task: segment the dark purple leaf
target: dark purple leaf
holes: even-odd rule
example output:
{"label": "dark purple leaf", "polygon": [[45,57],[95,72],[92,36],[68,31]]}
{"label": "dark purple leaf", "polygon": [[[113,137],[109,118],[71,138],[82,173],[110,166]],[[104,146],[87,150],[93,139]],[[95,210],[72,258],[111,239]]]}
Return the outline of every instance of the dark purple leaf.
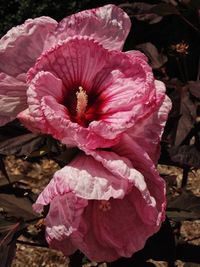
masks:
{"label": "dark purple leaf", "polygon": [[196,145],[183,145],[181,146],[177,146],[170,149],[169,151],[172,162],[173,161],[181,165],[184,165],[196,168],[200,168],[200,151],[194,146]]}
{"label": "dark purple leaf", "polygon": [[2,155],[0,155],[0,170],[4,176],[7,180],[8,183],[12,183],[11,182],[6,169],[5,166],[4,160]]}
{"label": "dark purple leaf", "polygon": [[188,88],[190,93],[199,100],[200,100],[200,83],[199,81],[195,82],[194,81],[190,81],[189,83],[188,81]]}
{"label": "dark purple leaf", "polygon": [[161,21],[164,16],[173,15],[178,15],[180,14],[177,8],[174,6],[170,4],[164,3],[154,4],[150,4],[143,2],[135,2],[133,3],[125,3],[120,5],[120,7],[124,9],[129,15],[129,16],[134,17],[139,20],[146,21],[147,21],[151,24],[157,23]]}
{"label": "dark purple leaf", "polygon": [[199,219],[200,217],[200,197],[195,196],[191,191],[188,191],[184,190],[180,195],[174,198],[168,200],[167,214],[169,217],[174,219],[178,221],[187,220],[192,220]]}
{"label": "dark purple leaf", "polygon": [[6,125],[0,127],[0,141],[4,141],[8,139],[22,135],[29,133],[29,131],[22,126],[19,122],[18,120],[15,120],[11,122],[6,124]]}
{"label": "dark purple leaf", "polygon": [[18,218],[22,218],[25,220],[31,220],[35,218],[37,218],[37,214],[33,212],[32,207],[32,203],[28,197],[26,195],[22,197],[17,197],[16,195],[12,194],[6,194],[0,193],[0,206],[1,210],[7,214],[7,216],[11,217],[12,216]]}
{"label": "dark purple leaf", "polygon": [[164,3],[160,3],[156,5],[155,5],[151,8],[151,12],[156,14],[160,16],[176,15],[179,15],[180,14],[177,8],[174,6],[170,4]]}
{"label": "dark purple leaf", "polygon": [[162,16],[157,15],[156,12],[152,12],[152,8],[156,6],[157,5],[152,5],[147,3],[141,2],[135,2],[133,3],[126,3],[119,5],[122,8],[128,13],[130,17],[134,17],[138,20],[142,21],[146,21],[152,24],[160,22],[162,20]]}
{"label": "dark purple leaf", "polygon": [[21,233],[21,231],[25,226],[24,222],[22,221],[15,222],[9,221],[4,218],[1,217],[0,220],[0,257],[1,267],[10,267],[12,263],[12,261],[15,255],[16,247],[16,241],[18,237]]}
{"label": "dark purple leaf", "polygon": [[148,42],[146,43],[140,44],[136,46],[136,50],[137,49],[143,52],[148,58],[150,62],[151,67],[154,69],[158,69],[162,67],[167,61],[167,57],[161,53],[159,53],[157,49],[152,43]]}
{"label": "dark purple leaf", "polygon": [[67,148],[66,150],[61,153],[59,153],[61,154],[52,158],[59,164],[59,166],[63,167],[67,165],[77,154],[79,152],[78,148]]}
{"label": "dark purple leaf", "polygon": [[44,145],[45,141],[45,136],[44,136],[37,134],[31,133],[30,133],[23,135],[19,136],[0,142],[0,154],[7,155],[25,156],[29,156],[33,151],[37,150]]}
{"label": "dark purple leaf", "polygon": [[193,128],[196,121],[197,105],[196,101],[193,101],[190,96],[187,85],[183,88],[182,89],[181,101],[180,114],[181,116],[178,122],[177,132],[176,133],[175,145],[177,146],[181,144],[185,139]]}

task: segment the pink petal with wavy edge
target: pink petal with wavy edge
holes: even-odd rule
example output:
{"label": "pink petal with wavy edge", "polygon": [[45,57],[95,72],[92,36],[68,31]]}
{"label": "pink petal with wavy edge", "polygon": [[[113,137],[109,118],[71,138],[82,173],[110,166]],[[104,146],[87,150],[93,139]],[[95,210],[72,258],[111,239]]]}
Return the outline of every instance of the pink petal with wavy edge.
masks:
{"label": "pink petal with wavy edge", "polygon": [[[103,99],[103,103],[100,111],[101,113],[99,121],[94,121],[90,123],[89,128],[93,131],[104,137],[111,138],[115,137],[118,134],[123,132],[128,128],[137,123],[137,121],[146,116],[154,110],[156,103],[156,89],[154,84],[154,80],[151,68],[146,62],[143,57],[136,56],[134,57],[129,57],[126,53],[116,52],[110,52],[108,63],[104,69],[97,74],[94,86],[97,90],[98,97],[97,102],[98,104],[98,99]],[[95,108],[96,102],[94,102],[94,110]]]}
{"label": "pink petal with wavy edge", "polygon": [[123,198],[131,189],[134,185],[145,196],[145,200],[150,206],[154,202],[148,194],[144,178],[138,171],[132,168],[130,162],[126,159],[111,152],[91,151],[90,153],[93,157],[82,154],[78,155],[69,165],[56,172],[53,179],[40,196],[45,200],[44,204],[48,204],[52,199],[48,197],[50,192],[54,192],[54,198],[57,194],[61,194],[72,191],[78,197],[86,199],[92,199],[107,200],[111,198]]}
{"label": "pink petal with wavy edge", "polygon": [[[41,131],[45,133],[49,133],[62,142],[68,145],[88,146],[93,149],[99,146],[107,147],[114,144],[117,140],[106,140],[97,134],[73,122],[69,118],[67,108],[64,106],[67,100],[70,108],[71,104],[71,96],[73,93],[73,88],[76,89],[80,86],[89,91],[93,85],[96,73],[104,67],[106,60],[107,51],[92,40],[84,39],[71,39],[71,40],[55,48],[43,55],[33,68],[29,72],[29,78],[32,79],[35,75],[35,77],[31,82],[28,91],[28,98],[30,114],[33,117],[40,115],[41,123],[45,125]],[[65,87],[64,97],[63,101],[50,98],[52,94],[51,90],[52,84],[46,83],[43,74],[38,74],[43,70],[52,72],[57,78],[62,79],[63,84]],[[49,89],[49,96],[44,96],[38,93],[44,90],[46,93]],[[76,106],[72,106],[71,109],[76,110]],[[57,131],[59,125],[61,131]],[[76,90],[74,94],[76,98]],[[43,121],[45,117],[46,123]],[[45,127],[49,124],[49,128]]]}
{"label": "pink petal with wavy edge", "polygon": [[12,120],[16,118],[17,114],[22,110],[24,110],[27,106],[27,100],[26,93],[27,85],[23,82],[13,77],[7,75],[3,73],[0,73],[0,126],[1,126]]}
{"label": "pink petal with wavy edge", "polygon": [[13,28],[4,36],[0,40],[0,71],[7,73],[7,74],[15,77],[19,74],[27,72],[30,67],[34,65],[35,61],[42,52],[44,48],[44,42],[48,34],[56,28],[57,22],[49,17],[38,17],[40,18],[26,20],[24,24]]}
{"label": "pink petal with wavy edge", "polygon": [[79,12],[63,19],[58,25],[55,31],[46,42],[46,48],[50,48],[52,46],[56,44],[60,41],[76,35],[81,36],[88,36],[94,39],[100,43],[106,48],[113,50],[121,50],[123,46],[130,29],[131,25],[130,20],[128,16],[123,10],[116,6],[112,5],[107,5],[102,7],[94,9]]}
{"label": "pink petal with wavy edge", "polygon": [[47,71],[51,72],[55,75],[62,80],[67,90],[74,89],[78,89],[75,87],[82,86],[83,89],[89,91],[93,85],[94,80],[96,75],[105,65],[108,55],[108,51],[91,38],[87,37],[74,36],[73,38],[70,38],[66,41],[59,44],[48,51],[41,56],[37,61],[34,67],[29,70],[28,75],[28,79],[30,82],[39,71]]}
{"label": "pink petal with wavy edge", "polygon": [[29,130],[34,133],[40,133],[41,131],[40,129],[42,125],[36,121],[34,117],[31,116],[28,108],[24,110],[17,115],[17,117],[24,126]]}
{"label": "pink petal with wavy edge", "polygon": [[[158,230],[163,217],[165,202],[164,194],[165,190],[164,184],[156,172],[155,168],[150,159],[146,156],[144,166],[137,163],[146,153],[141,154],[131,163],[128,159],[111,152],[98,150],[94,151],[88,151],[94,158],[82,154],[76,157],[68,166],[57,172],[49,184],[40,195],[34,207],[36,211],[41,211],[43,206],[50,204],[50,210],[47,216],[47,239],[50,245],[57,249],[63,251],[64,255],[69,255],[74,248],[78,248],[88,256],[91,260],[102,261],[113,261],[122,256],[129,257],[135,252],[143,247],[147,238]],[[110,210],[104,211],[100,208],[101,202],[93,199],[104,200],[109,200]],[[122,147],[118,146],[116,150],[122,154],[124,151]],[[132,168],[133,164],[141,173]],[[126,146],[125,147],[125,153],[129,153]],[[150,191],[146,184],[147,180]],[[152,181],[155,177],[156,182]],[[115,198],[121,198],[125,197],[120,200]]]}
{"label": "pink petal with wavy edge", "polygon": [[131,51],[127,51],[125,52],[127,56],[128,55],[130,58],[130,59],[134,61],[136,59],[134,58],[139,58],[147,62],[148,62],[148,59],[146,55],[141,52],[137,50],[129,50]]}
{"label": "pink petal with wavy edge", "polygon": [[128,158],[131,162],[134,168],[135,168],[144,175],[148,190],[149,190],[150,194],[154,196],[156,203],[156,207],[159,213],[159,215],[157,219],[159,224],[160,220],[163,220],[165,209],[166,204],[165,189],[165,183],[163,179],[159,176],[158,171],[157,171],[153,162],[145,150],[132,139],[128,134],[124,133],[118,144],[111,149],[120,156]]}
{"label": "pink petal with wavy edge", "polygon": [[[155,164],[156,164],[160,155],[160,142],[161,138],[167,119],[169,112],[171,108],[171,101],[165,94],[165,85],[160,81],[155,81],[156,91],[157,89],[157,95],[160,95],[160,97],[157,97],[158,102],[157,106],[157,110],[148,117],[138,122],[137,126],[135,127],[130,128],[126,133],[147,152],[149,156]],[[164,95],[164,101],[163,99],[162,95],[163,97]]]}
{"label": "pink petal with wavy edge", "polygon": [[[78,230],[73,234],[73,241],[82,252],[91,260],[99,262],[103,261],[110,262],[122,257],[131,257],[132,254],[143,248],[148,237],[152,235],[159,230],[161,224],[153,220],[149,214],[149,210],[140,194],[140,192],[133,188],[131,193],[127,194],[124,199],[109,199],[110,210],[104,211],[100,210],[100,203],[97,201],[89,201],[86,209],[82,216]],[[61,247],[59,248],[65,253]],[[144,216],[146,220],[143,219]]]}
{"label": "pink petal with wavy edge", "polygon": [[[62,81],[65,88],[65,99],[58,107],[55,113],[56,101],[49,97],[41,98],[37,107],[38,110],[44,109],[44,116],[49,126],[49,133],[67,145],[77,145],[82,149],[86,148],[94,149],[98,147],[105,147],[110,146],[117,142],[120,134],[137,123],[137,121],[148,116],[158,108],[157,104],[164,95],[157,94],[153,76],[151,69],[148,65],[144,56],[138,52],[130,53],[112,52],[105,49],[91,39],[86,37],[82,38],[75,37],[49,51],[40,58],[34,67],[29,71],[28,75],[33,88],[32,94],[29,94],[30,111],[35,95],[34,91],[40,90],[39,81],[36,82],[37,78],[33,79],[36,74],[41,71],[47,71],[51,72]],[[76,94],[78,86],[82,86],[88,96],[88,106],[84,116],[90,122],[88,127],[83,127],[75,122],[70,122],[70,120],[74,121],[64,107],[60,107],[63,103],[71,114],[76,113],[76,105],[72,103],[76,98]],[[62,108],[62,116],[57,116],[56,112]],[[58,134],[57,127],[60,124],[60,131]],[[73,135],[73,140],[69,137]],[[68,115],[71,117],[68,121]],[[44,91],[48,91],[47,87]],[[49,96],[51,94],[49,89]]]}

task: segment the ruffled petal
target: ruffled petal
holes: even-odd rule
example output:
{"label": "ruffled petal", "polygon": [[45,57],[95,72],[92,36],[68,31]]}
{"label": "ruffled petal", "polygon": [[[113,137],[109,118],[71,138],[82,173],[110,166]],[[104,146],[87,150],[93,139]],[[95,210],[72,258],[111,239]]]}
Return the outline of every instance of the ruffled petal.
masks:
{"label": "ruffled petal", "polygon": [[[133,188],[131,192],[122,199],[109,199],[109,210],[106,211],[101,209],[101,203],[98,201],[89,201],[86,209],[82,216],[78,230],[74,234],[73,241],[82,252],[91,260],[99,262],[103,261],[110,262],[122,257],[131,257],[132,254],[143,248],[148,237],[152,235],[159,230],[161,224],[156,221],[157,213],[154,207],[148,206],[137,189]],[[152,209],[154,212],[154,216],[152,216]]]}
{"label": "ruffled petal", "polygon": [[[57,116],[63,115],[63,108],[64,110],[64,115],[68,118],[67,114],[67,110],[64,106],[59,104],[63,102],[64,97],[63,86],[62,80],[59,79],[49,72],[45,72],[41,71],[36,76],[34,80],[27,90],[28,101],[29,107],[29,116],[22,116],[22,120],[24,121],[26,126],[32,123],[34,117],[35,122],[35,126],[37,127],[36,131],[40,130],[38,131],[45,133],[51,133],[48,123],[44,116],[44,112],[45,106],[43,103],[44,99],[49,97],[49,94],[54,101],[55,99],[55,103],[52,107]],[[33,124],[29,126],[33,128]]]}
{"label": "ruffled petal", "polygon": [[74,36],[74,37],[67,40],[54,47],[42,55],[37,61],[34,67],[29,70],[28,75],[28,79],[30,82],[39,71],[47,71],[51,72],[55,75],[62,80],[67,90],[74,89],[78,89],[75,87],[82,86],[83,89],[89,91],[93,85],[94,79],[96,75],[104,66],[106,62],[108,51],[91,38],[87,37]]}
{"label": "ruffled petal", "polygon": [[139,190],[145,194],[146,201],[150,203],[152,198],[147,199],[148,194],[144,178],[141,173],[131,167],[131,163],[125,158],[119,156],[112,152],[105,152],[99,150],[90,152],[91,156],[86,156],[85,154],[81,153],[67,166],[56,172],[53,179],[41,194],[34,207],[39,207],[38,205],[48,205],[54,197],[70,192],[72,192],[78,197],[89,200],[108,200],[111,198],[123,198],[127,193],[131,191],[132,186],[135,186]]}
{"label": "ruffled petal", "polygon": [[[46,230],[46,238],[48,243],[51,248],[57,249],[64,252],[66,256],[73,253],[77,248],[73,244],[73,233],[76,232],[78,227],[79,227],[81,216],[84,211],[84,209],[87,205],[88,201],[77,197],[73,193],[69,192],[61,195],[54,195],[54,191],[48,193],[50,194],[44,197],[52,199],[51,202],[48,214],[45,220]],[[39,197],[34,207],[36,211],[40,208],[37,208],[43,203],[40,197]]]}
{"label": "ruffled petal", "polygon": [[[161,138],[167,119],[169,112],[171,108],[171,101],[165,94],[165,88],[164,84],[160,81],[155,81],[155,84],[157,92],[157,108],[149,117],[145,118],[137,123],[137,125],[129,129],[126,133],[138,144],[147,152],[152,161],[156,164],[159,158],[160,154],[160,142]],[[163,97],[164,95],[164,99],[163,101]]]}
{"label": "ruffled petal", "polygon": [[21,111],[27,108],[27,99],[26,94],[27,86],[24,82],[19,80],[16,78],[10,76],[3,73],[0,73],[0,126],[1,126],[12,120],[16,118],[17,114]]}
{"label": "ruffled petal", "polygon": [[[74,37],[52,49],[42,56],[28,73],[30,84],[35,83],[35,76],[38,72],[45,71],[50,72],[63,81],[65,101],[58,102],[57,109],[55,113],[56,104],[56,100],[51,97],[51,89],[48,96],[41,98],[38,104],[44,111],[44,116],[49,125],[49,130],[46,132],[51,134],[62,142],[68,145],[75,145],[84,150],[85,148],[94,149],[98,147],[108,147],[114,144],[118,141],[120,134],[154,112],[158,108],[157,104],[164,100],[164,94],[158,94],[155,84],[151,68],[149,67],[143,54],[139,52],[123,53],[116,51],[108,51],[92,40],[86,37],[82,38]],[[76,114],[76,106],[72,100],[76,99],[76,94],[77,90],[80,86],[85,90],[88,100],[87,108],[84,114],[86,122],[89,122],[88,127],[83,127],[74,121],[74,114]],[[56,116],[57,111],[62,109],[62,115]],[[59,134],[57,130],[59,124],[61,129]],[[30,113],[32,103],[30,100]],[[30,93],[29,97],[35,98]],[[48,91],[48,87],[44,90]]]}
{"label": "ruffled petal", "polygon": [[48,34],[56,28],[57,22],[49,17],[38,17],[40,18],[26,20],[25,23],[19,26],[12,28],[6,35],[1,38],[0,43],[0,71],[7,73],[7,74],[15,77],[19,74],[27,72],[30,67],[34,65],[35,61],[42,52],[44,48],[44,42]]}
{"label": "ruffled petal", "polygon": [[139,58],[147,62],[148,62],[148,59],[146,55],[141,52],[137,50],[129,50],[131,51],[127,51],[125,52],[127,56],[128,55],[130,58],[130,59],[134,61],[136,59],[134,58]]}
{"label": "ruffled petal", "polygon": [[[144,56],[140,53],[135,53],[135,56],[116,51],[109,52],[109,58],[106,66],[96,75],[93,87],[96,88],[96,93],[97,97],[93,104],[86,114],[91,112],[94,110],[97,114],[99,119],[91,122],[88,127],[94,132],[106,138],[112,139],[137,123],[138,121],[152,113],[156,109],[157,98],[156,89],[152,71],[150,67],[147,63]],[[97,111],[95,111],[96,107],[101,106]]]}
{"label": "ruffled petal", "polygon": [[[142,249],[148,237],[155,233],[159,229],[161,222],[164,218],[165,199],[164,195],[165,191],[164,183],[157,173],[154,166],[148,156],[143,151],[137,150],[140,154],[137,158],[133,152],[133,157],[130,157],[130,144],[134,144],[129,142],[124,146],[124,142],[130,141],[127,135],[122,141],[123,147],[120,145],[113,148],[117,153],[126,155],[127,157],[120,156],[113,152],[98,150],[86,152],[92,156],[80,154],[67,166],[56,173],[49,184],[40,195],[37,201],[34,205],[34,209],[40,213],[44,205],[50,204],[50,209],[46,219],[46,232],[47,240],[52,247],[60,250],[66,255],[70,255],[76,248],[81,250],[84,254],[92,260],[99,261],[113,261],[120,257],[129,257],[135,252]],[[140,163],[141,157],[144,157],[144,165]],[[136,145],[133,149],[138,148]],[[104,209],[104,205],[108,207]]]}
{"label": "ruffled petal", "polygon": [[[116,137],[109,140],[100,136],[89,129],[81,126],[70,119],[68,112],[70,108],[71,113],[76,112],[76,105],[73,106],[71,102],[72,94],[76,95],[76,91],[77,87],[81,86],[88,92],[89,102],[89,106],[94,96],[90,92],[92,89],[96,74],[105,66],[108,51],[92,40],[87,38],[73,38],[49,51],[40,58],[34,67],[28,73],[30,83],[30,87],[28,90],[28,98],[30,115],[33,117],[40,116],[44,125],[43,130],[41,126],[41,132],[51,134],[62,142],[71,146],[75,145],[80,147],[84,146],[93,149],[97,147],[105,147],[110,146],[116,143]],[[58,79],[62,80],[64,88],[63,98],[59,100],[52,96],[52,86],[51,82],[43,83],[43,75],[44,71],[50,73]],[[48,94],[48,95],[34,93],[41,90],[41,85]],[[60,130],[58,132],[57,130],[59,126]],[[47,122],[43,121],[44,117]]]}
{"label": "ruffled petal", "polygon": [[128,134],[124,133],[121,137],[120,141],[117,145],[112,148],[112,150],[120,156],[128,158],[131,162],[134,168],[138,170],[139,172],[143,174],[150,195],[154,197],[158,214],[157,219],[158,223],[162,221],[163,220],[165,215],[166,199],[165,192],[166,194],[165,185],[165,181],[159,176],[158,171],[157,171],[153,162],[146,151],[129,136]]}
{"label": "ruffled petal", "polygon": [[116,6],[110,4],[99,8],[83,11],[72,15],[62,20],[58,25],[55,31],[46,42],[46,47],[48,48],[62,40],[66,40],[66,39],[75,35],[84,36],[89,36],[93,38],[103,45],[105,48],[115,50],[121,50],[123,47],[126,38],[129,32],[131,25],[130,20],[128,16],[123,10]]}
{"label": "ruffled petal", "polygon": [[30,115],[29,109],[28,108],[24,110],[17,115],[17,117],[24,126],[29,130],[34,133],[40,133],[41,131],[41,129],[42,125],[36,121],[34,117]]}

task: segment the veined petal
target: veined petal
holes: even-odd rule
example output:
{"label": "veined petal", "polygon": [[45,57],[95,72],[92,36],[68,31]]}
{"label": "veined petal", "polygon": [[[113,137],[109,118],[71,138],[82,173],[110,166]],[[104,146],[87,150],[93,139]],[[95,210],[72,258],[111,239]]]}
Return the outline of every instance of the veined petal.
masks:
{"label": "veined petal", "polygon": [[[129,129],[126,133],[147,152],[149,156],[156,165],[160,155],[160,142],[161,138],[167,119],[169,112],[171,108],[171,101],[165,94],[165,88],[164,84],[160,81],[155,81],[155,84],[157,92],[158,97],[157,98],[157,108],[150,116],[145,118],[137,123],[137,125]],[[163,98],[164,95],[164,100]]]}
{"label": "veined petal", "polygon": [[129,56],[131,60],[135,60],[135,58],[139,58],[147,62],[148,62],[148,59],[146,55],[141,52],[137,50],[132,50],[124,52],[127,53],[125,54]]}
{"label": "veined petal", "polygon": [[128,16],[123,10],[116,6],[110,4],[99,8],[83,11],[72,15],[62,20],[58,25],[55,31],[49,38],[46,42],[46,48],[56,44],[60,41],[76,35],[83,36],[89,36],[93,38],[103,45],[105,48],[113,50],[121,50],[123,47],[126,38],[129,32],[131,25],[130,20]]}
{"label": "veined petal", "polygon": [[[82,214],[84,211],[84,209],[87,205],[88,201],[84,199],[81,199],[77,197],[71,192],[66,193],[61,195],[53,196],[53,190],[51,195],[49,191],[49,197],[52,198],[51,203],[48,214],[45,220],[46,230],[46,237],[47,241],[52,248],[57,249],[64,252],[66,256],[73,253],[78,248],[73,245],[73,233],[76,232],[79,226]],[[39,204],[43,203],[40,197],[39,197],[34,207],[35,210],[38,210]],[[47,195],[44,197],[48,197]]]}
{"label": "veined petal", "polygon": [[0,126],[1,126],[12,120],[16,118],[17,114],[21,111],[27,108],[27,99],[26,95],[27,85],[23,82],[19,80],[18,79],[5,74],[6,73],[0,73]]}
{"label": "veined petal", "polygon": [[[130,162],[125,158],[119,156],[112,152],[103,152],[97,150],[89,153],[93,156],[88,156],[82,153],[76,156],[76,158],[67,166],[56,172],[53,179],[41,194],[35,205],[38,206],[38,203],[45,205],[51,202],[52,198],[65,193],[72,192],[78,197],[89,200],[108,200],[111,198],[123,198],[127,193],[131,191],[132,186],[136,186],[139,190],[143,191],[147,190],[142,174],[132,168]],[[146,202],[151,202],[150,197]]]}
{"label": "veined petal", "polygon": [[93,81],[96,75],[104,66],[106,62],[107,54],[107,50],[105,49],[95,41],[89,37],[74,36],[73,38],[68,38],[68,40],[59,44],[48,51],[41,56],[37,61],[34,67],[29,70],[28,74],[28,78],[30,82],[39,71],[47,71],[51,72],[59,78],[62,79],[63,83],[66,87],[66,91],[70,89],[76,89],[76,87],[81,86],[86,90],[90,90],[93,84]]}
{"label": "veined petal", "polygon": [[90,113],[99,103],[101,100],[101,105],[97,112],[99,119],[90,123],[88,127],[93,131],[104,137],[110,138],[110,139],[115,137],[137,123],[138,121],[152,113],[156,107],[157,98],[153,75],[151,68],[147,63],[144,56],[137,52],[135,56],[130,56],[125,53],[115,51],[109,53],[109,58],[107,64],[95,77],[94,88],[97,88],[97,99],[87,112]]}
{"label": "veined petal", "polygon": [[[138,162],[144,153],[135,160],[126,158],[111,152],[98,150],[88,152],[93,156],[88,156],[82,153],[77,156],[69,165],[57,172],[49,184],[40,195],[34,207],[35,211],[41,211],[43,206],[50,204],[50,209],[46,219],[46,237],[51,247],[61,250],[66,255],[70,255],[76,248],[81,250],[86,256],[92,260],[99,261],[113,261],[120,257],[129,257],[135,252],[142,249],[148,237],[157,232],[164,217],[164,212],[165,200],[164,195],[165,187],[152,165],[151,160],[146,156],[144,166]],[[124,150],[121,146],[114,148],[117,152],[129,156],[130,150],[127,150],[128,143]],[[102,209],[102,205],[108,205],[109,209]],[[150,164],[152,168],[147,168]],[[132,167],[135,165],[136,169]]]}
{"label": "veined petal", "polygon": [[[76,97],[76,90],[80,85],[88,94],[88,105],[90,105],[94,97],[92,89],[96,74],[105,66],[108,51],[98,44],[89,38],[78,38],[76,37],[61,44],[44,54],[42,56],[37,62],[35,66],[30,70],[28,74],[30,82],[30,87],[28,91],[29,112],[32,117],[39,117],[46,120],[46,123],[43,121],[45,127],[41,128],[41,132],[51,134],[62,142],[70,146],[75,145],[82,147],[87,147],[94,150],[97,147],[107,147],[113,145],[118,137],[107,140],[107,138],[102,137],[86,128],[79,125],[75,122],[72,122],[68,112],[70,108],[72,113],[76,112],[76,107],[71,100],[73,93]],[[63,93],[64,97],[61,101],[52,96],[52,84],[43,82],[41,75],[36,73],[43,73],[44,71],[50,73],[58,79],[62,80],[64,88]],[[45,88],[44,90],[50,94],[45,96],[36,92],[41,90],[41,87]],[[57,130],[59,126],[60,130],[58,132]]]}
{"label": "veined petal", "polygon": [[128,134],[124,133],[121,137],[120,141],[117,145],[112,148],[112,150],[120,156],[128,158],[131,162],[134,168],[138,169],[137,170],[143,174],[148,190],[151,196],[154,196],[156,205],[156,208],[158,212],[157,220],[159,222],[163,220],[165,211],[166,204],[165,189],[165,181],[159,176],[158,172],[155,167],[154,163],[151,159],[148,154],[140,144],[137,144],[134,139],[131,138]]}
{"label": "veined petal", "polygon": [[17,116],[17,117],[24,126],[32,132],[35,133],[40,133],[41,131],[41,124],[36,121],[34,117],[31,116],[28,108],[20,112]]}
{"label": "veined petal", "polygon": [[[158,94],[151,69],[146,62],[146,58],[140,52],[124,53],[117,51],[109,51],[105,49],[93,40],[87,37],[74,37],[54,48],[41,56],[34,67],[28,73],[30,85],[35,81],[34,77],[38,72],[47,71],[53,73],[53,75],[62,80],[64,88],[64,101],[58,105],[57,111],[62,109],[62,116],[57,116],[54,107],[56,107],[56,100],[51,98],[51,88],[49,91],[49,96],[41,97],[38,103],[42,106],[39,108],[44,110],[44,116],[48,122],[50,128],[47,132],[68,145],[77,145],[82,149],[87,148],[94,149],[98,147],[107,147],[113,145],[118,139],[120,134],[130,128],[143,118],[150,116],[158,108],[159,98],[164,98],[164,94]],[[87,97],[87,104],[84,114],[84,118],[89,125],[85,127],[74,121],[76,110],[76,89],[82,87]],[[61,128],[60,132],[56,134],[56,130],[59,123]],[[71,142],[70,134],[73,138],[73,142]],[[32,103],[30,100],[30,113]],[[36,96],[28,96],[33,99]],[[65,105],[67,109],[63,107],[60,105]]]}
{"label": "veined petal", "polygon": [[42,52],[44,48],[44,42],[48,34],[56,28],[57,22],[49,17],[38,17],[40,18],[26,20],[24,24],[13,28],[4,36],[0,40],[0,71],[7,73],[7,74],[15,77],[19,74],[27,72],[30,67],[34,65],[35,61]]}
{"label": "veined petal", "polygon": [[34,80],[27,90],[28,102],[29,106],[29,110],[21,113],[17,116],[25,126],[35,132],[40,132],[49,133],[49,127],[47,122],[45,118],[44,119],[44,114],[41,103],[42,99],[49,96],[49,95],[56,100],[56,104],[54,108],[59,117],[59,106],[62,111],[63,107],[65,111],[65,116],[67,116],[67,111],[65,107],[59,104],[59,103],[63,101],[64,97],[63,89],[63,85],[61,80],[57,78],[51,73],[42,71],[37,74]]}
{"label": "veined petal", "polygon": [[[106,211],[101,210],[99,201],[89,201],[86,209],[82,216],[78,230],[74,232],[73,241],[80,250],[91,260],[99,262],[103,261],[110,262],[122,257],[131,257],[134,253],[143,248],[148,237],[152,235],[159,230],[160,224],[155,221],[156,216],[152,221],[151,212],[152,214],[151,207],[147,208],[146,204],[138,191],[134,187],[132,191],[122,199],[109,199],[110,210]],[[145,217],[146,221],[142,218]]]}

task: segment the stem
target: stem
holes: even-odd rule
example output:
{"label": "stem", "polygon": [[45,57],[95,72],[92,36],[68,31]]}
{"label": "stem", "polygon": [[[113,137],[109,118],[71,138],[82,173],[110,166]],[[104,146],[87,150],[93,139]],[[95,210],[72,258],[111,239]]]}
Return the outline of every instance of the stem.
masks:
{"label": "stem", "polygon": [[31,219],[25,221],[25,223],[31,223],[37,221],[41,219],[42,219],[46,218],[43,216],[39,216],[41,217],[38,217]]}
{"label": "stem", "polygon": [[199,34],[200,34],[200,30],[195,26],[181,14],[179,14],[179,17],[188,25],[192,28]]}
{"label": "stem", "polygon": [[200,56],[199,58],[198,67],[197,80],[198,82],[200,79]]}
{"label": "stem", "polygon": [[185,82],[185,78],[184,73],[182,69],[182,65],[180,61],[180,58],[178,57],[176,57],[177,64],[178,68],[181,78],[182,82],[186,83]]}
{"label": "stem", "polygon": [[83,255],[80,251],[76,251],[73,255],[70,256],[70,260],[69,267],[82,267],[82,261]]}
{"label": "stem", "polygon": [[191,169],[187,166],[186,165],[183,169],[183,173],[182,180],[181,188],[185,187],[187,184],[188,178],[188,174],[190,170]]}
{"label": "stem", "polygon": [[186,62],[186,56],[184,55],[181,57],[182,61],[183,65],[182,63],[185,75],[186,81],[187,83],[189,81],[189,77],[188,70]]}
{"label": "stem", "polygon": [[31,246],[36,247],[42,247],[47,248],[47,246],[45,245],[41,245],[43,244],[29,242],[20,240],[17,240],[17,243]]}
{"label": "stem", "polygon": [[7,172],[5,165],[4,160],[2,156],[0,156],[0,172],[1,170],[3,174],[6,178],[9,184],[11,184],[11,181]]}

